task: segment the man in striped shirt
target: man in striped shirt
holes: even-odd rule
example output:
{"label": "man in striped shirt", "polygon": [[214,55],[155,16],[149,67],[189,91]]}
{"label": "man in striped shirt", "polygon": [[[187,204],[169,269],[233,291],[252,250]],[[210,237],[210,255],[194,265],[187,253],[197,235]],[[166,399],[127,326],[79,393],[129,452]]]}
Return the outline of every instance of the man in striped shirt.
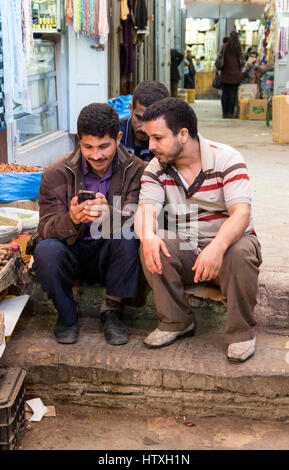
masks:
{"label": "man in striped shirt", "polygon": [[[242,362],[252,356],[255,350],[255,320],[253,311],[256,304],[259,267],[262,261],[259,242],[254,231],[251,210],[251,197],[246,164],[241,154],[229,146],[209,141],[198,134],[196,114],[186,102],[173,98],[166,98],[149,106],[143,117],[150,147],[156,157],[149,163],[142,177],[142,184],[135,222],[135,229],[141,241],[141,259],[145,275],[153,290],[159,319],[158,327],[145,340],[145,345],[152,348],[166,346],[180,336],[193,334],[195,327],[194,317],[184,293],[184,285],[207,281],[217,282],[227,299],[227,316],[224,339],[228,345],[228,359],[233,362]],[[160,218],[164,213],[164,230],[160,230]]]}

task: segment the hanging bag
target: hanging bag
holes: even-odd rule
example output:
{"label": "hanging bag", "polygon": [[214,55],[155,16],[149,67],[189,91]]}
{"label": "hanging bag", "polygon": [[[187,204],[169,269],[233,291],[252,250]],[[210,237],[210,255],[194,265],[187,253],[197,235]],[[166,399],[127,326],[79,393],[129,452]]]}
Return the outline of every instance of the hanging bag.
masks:
{"label": "hanging bag", "polygon": [[224,57],[223,52],[220,52],[215,62],[215,65],[218,70],[222,70],[224,66]]}
{"label": "hanging bag", "polygon": [[219,71],[217,71],[214,79],[212,85],[212,87],[217,89],[221,89],[221,86],[220,75]]}

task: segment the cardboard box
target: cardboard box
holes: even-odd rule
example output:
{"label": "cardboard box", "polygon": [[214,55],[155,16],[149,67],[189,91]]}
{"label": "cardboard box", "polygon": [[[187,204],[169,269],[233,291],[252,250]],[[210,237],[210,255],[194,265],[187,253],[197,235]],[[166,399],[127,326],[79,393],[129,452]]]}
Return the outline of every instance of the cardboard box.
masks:
{"label": "cardboard box", "polygon": [[249,102],[249,111],[248,116],[249,120],[266,120],[267,112],[267,107],[268,103],[267,100],[259,99],[250,99]]}
{"label": "cardboard box", "polygon": [[244,100],[255,99],[257,92],[257,84],[242,84],[244,85],[240,85],[238,91],[238,99],[240,100]]}
{"label": "cardboard box", "polygon": [[272,135],[273,141],[279,144],[289,144],[289,124],[288,126],[289,118],[289,96],[283,95],[278,96],[273,96],[272,101]]}
{"label": "cardboard box", "polygon": [[249,100],[239,100],[238,105],[239,103],[239,119],[248,119],[249,107]]}

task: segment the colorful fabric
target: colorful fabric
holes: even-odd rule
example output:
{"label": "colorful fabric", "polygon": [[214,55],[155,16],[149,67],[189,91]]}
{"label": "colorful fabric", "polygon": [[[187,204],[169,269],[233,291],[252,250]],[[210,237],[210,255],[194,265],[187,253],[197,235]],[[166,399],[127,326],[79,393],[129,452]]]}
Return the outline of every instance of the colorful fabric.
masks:
{"label": "colorful fabric", "polygon": [[0,130],[4,129],[6,126],[4,112],[4,78],[3,59],[2,36],[2,25],[1,14],[0,16]]}
{"label": "colorful fabric", "polygon": [[107,40],[109,30],[107,4],[107,0],[66,0],[65,10],[66,14],[66,25],[73,26],[74,31],[77,33],[83,33],[95,37],[101,43]]}

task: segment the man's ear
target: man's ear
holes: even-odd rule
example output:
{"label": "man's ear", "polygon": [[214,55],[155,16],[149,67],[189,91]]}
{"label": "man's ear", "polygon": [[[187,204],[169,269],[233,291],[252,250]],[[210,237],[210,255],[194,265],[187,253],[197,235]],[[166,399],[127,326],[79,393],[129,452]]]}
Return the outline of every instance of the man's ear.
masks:
{"label": "man's ear", "polygon": [[116,146],[118,147],[120,145],[122,136],[123,134],[123,132],[119,131],[119,132],[116,139]]}
{"label": "man's ear", "polygon": [[133,104],[131,100],[129,103],[129,108],[131,115],[133,112]]}
{"label": "man's ear", "polygon": [[184,144],[188,141],[189,135],[188,129],[186,128],[182,128],[181,130],[180,128],[179,135],[181,139],[182,144]]}

